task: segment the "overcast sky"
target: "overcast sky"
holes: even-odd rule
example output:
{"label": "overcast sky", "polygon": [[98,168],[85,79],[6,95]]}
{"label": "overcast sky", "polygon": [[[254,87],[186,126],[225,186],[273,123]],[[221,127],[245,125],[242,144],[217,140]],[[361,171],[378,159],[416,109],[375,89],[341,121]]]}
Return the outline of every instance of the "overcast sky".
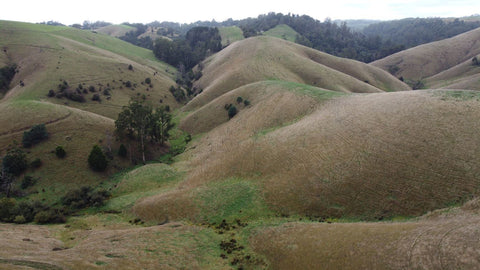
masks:
{"label": "overcast sky", "polygon": [[373,19],[388,20],[412,17],[456,17],[467,16],[480,13],[480,0],[369,0],[354,1],[350,0],[331,0],[327,1],[297,0],[289,1],[277,0],[273,1],[251,0],[230,1],[224,0],[153,0],[131,0],[127,1],[95,0],[78,0],[74,1],[62,0],[6,0],[1,5],[0,19],[30,22],[56,21],[69,25],[76,23],[82,23],[86,20],[93,21],[101,20],[113,23],[132,22],[146,23],[154,21],[168,21],[188,23],[200,20],[209,20],[223,21],[229,18],[238,19],[253,17],[270,12],[293,13],[291,14],[307,15],[322,21],[328,17],[332,19]]}

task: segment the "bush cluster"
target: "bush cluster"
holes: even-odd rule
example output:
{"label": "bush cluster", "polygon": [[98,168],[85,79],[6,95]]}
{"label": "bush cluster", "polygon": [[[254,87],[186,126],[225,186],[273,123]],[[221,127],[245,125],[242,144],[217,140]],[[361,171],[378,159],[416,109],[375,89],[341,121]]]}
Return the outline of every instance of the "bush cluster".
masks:
{"label": "bush cluster", "polygon": [[29,131],[25,131],[23,135],[22,143],[24,147],[28,148],[48,138],[48,134],[46,130],[45,124],[40,124],[33,126]]}
{"label": "bush cluster", "polygon": [[24,201],[18,202],[12,198],[2,198],[0,201],[0,221],[4,222],[25,223],[34,221],[40,224],[53,223],[62,223],[66,221],[65,217],[61,209],[52,208],[45,204],[38,201]]}
{"label": "bush cluster", "polygon": [[69,191],[66,195],[61,198],[61,201],[63,205],[71,207],[73,209],[80,209],[92,206],[97,207],[103,205],[104,201],[110,196],[108,192],[104,190],[94,190],[90,186],[85,186],[81,188]]}
{"label": "bush cluster", "polygon": [[90,153],[88,158],[88,162],[91,168],[95,171],[104,171],[108,165],[108,161],[105,155],[101,149],[98,145],[94,145]]}

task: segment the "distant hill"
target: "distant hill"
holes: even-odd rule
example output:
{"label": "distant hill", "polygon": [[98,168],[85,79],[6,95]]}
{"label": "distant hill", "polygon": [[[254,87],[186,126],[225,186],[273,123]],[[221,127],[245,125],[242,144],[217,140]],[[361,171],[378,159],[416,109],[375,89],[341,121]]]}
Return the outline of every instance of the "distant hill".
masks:
{"label": "distant hill", "polygon": [[355,31],[360,31],[360,33],[363,29],[372,24],[378,23],[382,22],[380,20],[376,20],[360,19],[354,20],[356,19],[351,19],[347,20],[334,20],[335,23],[338,24],[346,23],[348,27]]}
{"label": "distant hill", "polygon": [[[480,44],[477,42],[480,37],[480,28],[456,36],[451,38],[415,47],[395,54],[380,60],[373,62],[372,65],[383,68],[398,77],[402,77],[406,80],[416,81],[426,79],[432,85],[436,85],[434,81],[438,79],[443,81],[448,84],[454,80],[458,80],[460,76],[469,76],[473,73],[478,73],[472,63],[472,58],[480,54]],[[437,74],[436,78],[427,79]],[[465,87],[468,89],[477,89],[479,88]],[[460,64],[463,68],[455,68]],[[439,74],[445,71],[445,73]]]}
{"label": "distant hill", "polygon": [[278,80],[302,83],[330,90],[342,92],[359,92],[363,93],[372,92],[408,90],[408,86],[381,70],[372,67],[360,62],[336,57],[293,43],[280,39],[269,37],[254,37],[234,43],[220,52],[205,61],[204,74],[194,86],[198,90],[203,88],[203,92],[188,104],[185,109],[190,110],[204,105],[225,93],[234,89],[250,83],[267,80]]}
{"label": "distant hill", "polygon": [[264,35],[279,38],[293,42],[295,42],[297,38],[299,35],[297,32],[287,25],[283,24],[281,24],[263,33]]}
{"label": "distant hill", "polygon": [[437,41],[452,37],[457,35],[474,29],[480,27],[480,21],[471,19],[457,18],[448,19],[438,18],[408,18],[404,19],[374,23],[367,26],[361,31],[368,36],[378,36],[385,42],[390,42],[394,44],[403,45],[406,49],[430,42]]}
{"label": "distant hill", "polygon": [[127,32],[137,30],[134,27],[122,24],[118,25],[110,25],[99,28],[94,31],[115,37],[119,37],[124,36]]}

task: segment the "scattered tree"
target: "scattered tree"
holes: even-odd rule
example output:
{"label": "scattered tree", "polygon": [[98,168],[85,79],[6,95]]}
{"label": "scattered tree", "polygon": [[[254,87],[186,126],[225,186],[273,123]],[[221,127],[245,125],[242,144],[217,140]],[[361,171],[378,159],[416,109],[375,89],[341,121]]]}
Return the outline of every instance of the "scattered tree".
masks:
{"label": "scattered tree", "polygon": [[154,112],[151,119],[152,119],[151,127],[150,129],[151,133],[151,137],[154,139],[158,142],[159,140],[162,146],[169,137],[169,130],[175,126],[171,122],[172,118],[171,114],[168,113],[165,107],[160,107]]}
{"label": "scattered tree", "polygon": [[126,157],[128,152],[127,153],[127,149],[124,144],[121,144],[118,150],[118,154],[119,156],[124,158]]}
{"label": "scattered tree", "polygon": [[94,171],[98,171],[100,172],[105,170],[108,164],[108,162],[105,155],[101,149],[98,145],[94,145],[90,153],[88,158],[88,162],[90,166]]}
{"label": "scattered tree", "polygon": [[55,152],[55,153],[57,157],[62,159],[66,156],[66,152],[63,147],[64,146],[60,146],[60,145],[56,147]]}
{"label": "scattered tree", "polygon": [[233,105],[229,107],[228,110],[228,115],[229,119],[233,118],[237,113],[237,108]]}
{"label": "scattered tree", "polygon": [[46,128],[44,124],[40,124],[32,127],[29,131],[25,131],[23,135],[22,143],[24,147],[28,148],[38,143],[47,138],[48,138],[48,134],[46,130]]}
{"label": "scattered tree", "polygon": [[3,169],[7,174],[11,174],[15,176],[19,176],[28,166],[26,155],[21,149],[16,146],[13,147],[13,148],[9,150],[5,156],[3,157],[2,166]]}

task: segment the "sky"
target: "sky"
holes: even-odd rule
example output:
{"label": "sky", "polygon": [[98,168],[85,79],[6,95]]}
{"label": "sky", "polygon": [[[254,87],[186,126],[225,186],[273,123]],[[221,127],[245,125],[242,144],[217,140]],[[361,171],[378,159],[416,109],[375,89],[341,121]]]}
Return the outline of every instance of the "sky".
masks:
{"label": "sky", "polygon": [[136,23],[147,23],[155,21],[169,21],[183,23],[189,23],[197,21],[208,21],[215,20],[219,22],[229,19],[242,19],[272,12],[287,14],[307,15],[322,21],[327,18],[334,20],[339,19],[364,19],[387,20],[400,19],[410,17],[461,17],[480,13],[480,0],[372,0],[368,1],[340,0],[319,1],[305,0],[286,1],[282,0],[269,1],[253,0],[238,0],[234,1],[220,0],[172,0],[168,1],[160,0],[132,0],[128,1],[120,0],[115,1],[107,0],[11,0],[1,4],[0,20],[8,20],[30,22],[37,22],[56,21],[68,25],[76,23],[81,24],[85,21],[104,21],[116,24],[125,22]]}

